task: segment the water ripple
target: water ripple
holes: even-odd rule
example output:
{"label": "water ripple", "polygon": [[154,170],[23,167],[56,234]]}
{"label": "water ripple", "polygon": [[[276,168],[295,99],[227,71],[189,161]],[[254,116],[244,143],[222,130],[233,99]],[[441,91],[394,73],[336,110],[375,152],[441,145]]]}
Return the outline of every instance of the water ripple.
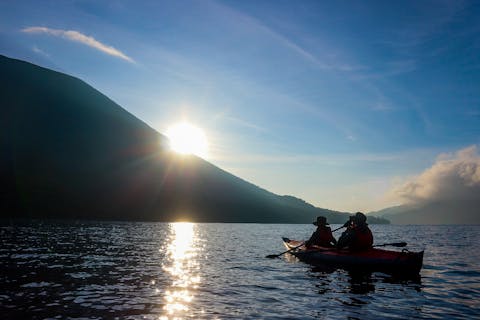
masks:
{"label": "water ripple", "polygon": [[480,226],[372,226],[376,243],[408,241],[410,250],[425,250],[424,266],[418,278],[399,279],[383,273],[353,273],[328,267],[312,267],[286,255],[278,259],[265,259],[265,255],[284,251],[279,237],[306,238],[311,232],[311,226],[303,225],[214,224],[119,223],[95,222],[53,222],[36,221],[27,223],[15,223],[0,226],[0,265],[1,271],[0,312],[4,318],[85,318],[170,319],[175,317],[183,319],[450,319],[480,318],[480,256],[477,249],[480,244]]}

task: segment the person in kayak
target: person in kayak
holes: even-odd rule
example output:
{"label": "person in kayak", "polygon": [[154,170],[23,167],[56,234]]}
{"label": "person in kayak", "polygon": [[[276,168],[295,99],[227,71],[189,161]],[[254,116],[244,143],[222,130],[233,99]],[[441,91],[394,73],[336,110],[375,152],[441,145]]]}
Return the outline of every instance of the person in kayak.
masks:
{"label": "person in kayak", "polygon": [[373,244],[373,235],[366,222],[367,218],[363,213],[358,212],[353,216],[343,225],[348,229],[344,232],[343,232],[338,241],[337,246],[339,249],[348,247],[350,250],[355,251],[365,250],[371,248]]}
{"label": "person in kayak", "polygon": [[325,247],[334,247],[337,243],[336,239],[334,238],[326,218],[320,215],[313,224],[318,227],[315,231],[311,236],[305,243],[306,248],[313,246],[313,245]]}

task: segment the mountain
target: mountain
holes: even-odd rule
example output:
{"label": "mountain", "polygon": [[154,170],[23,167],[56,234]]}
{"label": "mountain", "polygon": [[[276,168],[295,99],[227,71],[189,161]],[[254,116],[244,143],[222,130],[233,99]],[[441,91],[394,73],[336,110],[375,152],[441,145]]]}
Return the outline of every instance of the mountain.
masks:
{"label": "mountain", "polygon": [[171,152],[167,146],[167,139],[105,96],[79,79],[25,62],[0,56],[0,176],[2,183],[0,187],[0,211],[1,217],[137,220],[148,221],[245,222],[300,223],[311,223],[317,215],[325,215],[331,223],[343,223],[349,214],[314,207],[300,199],[289,196],[276,195],[239,178],[195,156],[183,156]]}
{"label": "mountain", "polygon": [[387,208],[374,212],[370,212],[369,215],[370,215],[387,219],[393,224],[480,224],[480,209],[477,205],[477,201],[473,201],[469,204],[466,200],[461,203],[444,200],[413,205],[404,205]]}
{"label": "mountain", "polygon": [[408,210],[408,206],[402,205],[397,205],[399,206],[394,206],[386,208],[376,211],[369,212],[368,215],[371,216],[376,217],[389,216],[402,213]]}

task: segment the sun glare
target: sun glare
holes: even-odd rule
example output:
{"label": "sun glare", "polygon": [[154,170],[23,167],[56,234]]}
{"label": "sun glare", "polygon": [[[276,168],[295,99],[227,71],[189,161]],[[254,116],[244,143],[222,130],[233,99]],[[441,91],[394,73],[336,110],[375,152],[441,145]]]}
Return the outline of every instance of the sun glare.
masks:
{"label": "sun glare", "polygon": [[186,122],[181,122],[173,125],[168,129],[166,134],[170,141],[170,147],[175,151],[182,154],[193,154],[203,158],[207,158],[208,145],[206,136],[203,130],[191,124]]}
{"label": "sun glare", "polygon": [[182,315],[185,315],[191,307],[191,303],[194,299],[195,293],[201,281],[199,274],[200,264],[197,257],[199,250],[197,242],[199,238],[196,233],[194,223],[182,222],[184,223],[175,223],[169,224],[173,235],[168,241],[170,241],[167,251],[168,255],[167,264],[163,266],[164,271],[168,272],[173,281],[170,286],[165,291],[165,302],[164,309],[167,314],[159,319],[183,319]]}

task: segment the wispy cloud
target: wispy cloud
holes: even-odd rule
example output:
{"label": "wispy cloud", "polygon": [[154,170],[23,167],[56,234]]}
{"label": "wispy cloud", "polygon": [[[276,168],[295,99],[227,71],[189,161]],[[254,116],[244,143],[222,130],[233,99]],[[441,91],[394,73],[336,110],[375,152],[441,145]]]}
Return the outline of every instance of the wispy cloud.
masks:
{"label": "wispy cloud", "polygon": [[50,55],[46,53],[46,52],[36,46],[35,45],[32,49],[34,52],[47,57],[50,57]]}
{"label": "wispy cloud", "polygon": [[248,129],[252,129],[258,131],[265,132],[269,131],[264,127],[260,126],[248,121],[242,120],[242,119],[230,116],[224,116],[223,118],[226,120],[230,121],[240,126],[248,128]]}
{"label": "wispy cloud", "polygon": [[379,66],[375,69],[371,68],[367,71],[358,72],[351,76],[351,79],[358,81],[363,81],[367,79],[384,79],[397,76],[416,71],[417,67],[417,61],[413,59],[405,59],[403,60],[397,60],[389,61]]}
{"label": "wispy cloud", "polygon": [[378,102],[372,106],[371,110],[376,111],[391,111],[395,109],[390,105],[381,101]]}
{"label": "wispy cloud", "polygon": [[23,28],[21,31],[25,33],[34,34],[46,34],[55,36],[81,43],[88,46],[98,50],[104,53],[112,56],[117,57],[132,63],[136,62],[131,58],[117,49],[111,46],[104,44],[92,37],[86,35],[74,30],[69,30],[53,29],[45,27],[34,27]]}
{"label": "wispy cloud", "polygon": [[307,163],[310,164],[324,165],[341,166],[349,165],[353,163],[363,162],[368,163],[382,163],[399,161],[406,156],[405,155],[392,153],[388,154],[360,153],[362,154],[278,154],[245,154],[235,155],[234,157],[217,155],[216,160],[232,162],[253,165],[267,165],[280,164],[285,165],[290,164],[294,164],[298,165]]}
{"label": "wispy cloud", "polygon": [[228,16],[232,17],[231,21],[244,25],[245,30],[253,30],[255,34],[260,34],[267,38],[273,39],[278,44],[296,54],[304,60],[309,62],[316,67],[320,69],[344,72],[349,72],[366,69],[361,65],[354,65],[339,61],[329,61],[329,59],[323,59],[313,52],[302,46],[297,42],[274,29],[263,22],[252,16],[219,2],[209,2],[215,9],[219,11],[222,16]]}

